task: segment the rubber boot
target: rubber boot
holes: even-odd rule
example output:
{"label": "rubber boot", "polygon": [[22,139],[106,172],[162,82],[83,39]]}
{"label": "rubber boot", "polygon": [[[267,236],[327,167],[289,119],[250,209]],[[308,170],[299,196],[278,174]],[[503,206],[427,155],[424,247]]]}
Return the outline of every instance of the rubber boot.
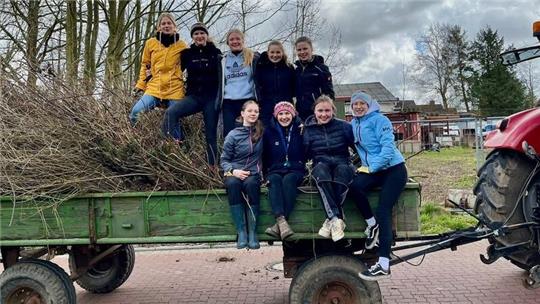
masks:
{"label": "rubber boot", "polygon": [[248,245],[245,213],[243,204],[239,204],[230,206],[231,213],[237,232],[237,248],[240,249],[246,248]]}
{"label": "rubber boot", "polygon": [[248,220],[247,219],[248,229],[248,247],[251,249],[259,249],[260,245],[258,239],[256,230],[257,226],[257,222],[259,214],[259,205],[251,205],[251,211],[249,207],[246,207],[247,216]]}
{"label": "rubber boot", "polygon": [[281,239],[284,240],[294,234],[293,230],[290,227],[284,216],[281,216],[277,218],[277,222],[279,227],[280,235]]}

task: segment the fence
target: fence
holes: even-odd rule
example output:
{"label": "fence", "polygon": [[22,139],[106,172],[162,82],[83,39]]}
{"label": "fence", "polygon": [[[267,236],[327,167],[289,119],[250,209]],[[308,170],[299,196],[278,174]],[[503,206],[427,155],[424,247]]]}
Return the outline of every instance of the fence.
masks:
{"label": "fence", "polygon": [[430,120],[392,121],[395,136],[398,147],[402,153],[417,153],[423,150],[435,150],[446,147],[458,146],[476,148],[477,164],[479,166],[484,160],[483,144],[486,134],[494,129],[497,122],[504,117],[474,118],[469,118]]}

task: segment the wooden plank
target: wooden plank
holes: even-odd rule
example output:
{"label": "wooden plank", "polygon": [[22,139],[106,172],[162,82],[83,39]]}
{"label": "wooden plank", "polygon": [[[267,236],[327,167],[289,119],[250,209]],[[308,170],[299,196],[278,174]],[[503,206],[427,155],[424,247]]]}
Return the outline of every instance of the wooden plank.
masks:
{"label": "wooden plank", "polygon": [[[98,243],[131,242],[143,243],[166,242],[205,242],[235,240],[235,231],[230,215],[226,194],[222,189],[214,191],[178,191],[172,192],[105,194],[91,194],[67,200],[57,204],[52,202],[20,201],[14,203],[4,197],[0,199],[0,245],[29,244],[38,244],[40,239],[42,244],[67,244],[70,238],[79,243],[84,239],[90,239],[91,232]],[[289,221],[296,234],[295,238],[318,238],[317,232],[325,218],[318,194],[314,193],[301,193]],[[395,209],[395,220],[398,236],[411,236],[419,234],[419,209],[420,197],[418,184],[410,183],[402,194]],[[344,206],[347,226],[346,231],[347,237],[362,238],[365,224],[352,200],[348,199]],[[258,232],[262,240],[270,239],[264,235],[264,230],[275,222],[271,211],[266,188],[261,195],[261,214],[259,219]],[[377,206],[378,192],[372,192],[369,198],[373,209]],[[89,226],[90,221],[95,224]]]}

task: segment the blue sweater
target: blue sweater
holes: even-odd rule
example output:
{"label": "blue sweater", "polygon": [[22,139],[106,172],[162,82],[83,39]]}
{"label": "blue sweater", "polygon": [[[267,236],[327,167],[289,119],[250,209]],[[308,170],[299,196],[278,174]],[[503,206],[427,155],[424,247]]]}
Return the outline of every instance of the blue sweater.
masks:
{"label": "blue sweater", "polygon": [[244,66],[244,54],[242,52],[237,55],[231,52],[227,52],[225,55],[223,72],[225,81],[224,92],[223,99],[237,100],[255,98],[254,73],[254,63],[250,66]]}

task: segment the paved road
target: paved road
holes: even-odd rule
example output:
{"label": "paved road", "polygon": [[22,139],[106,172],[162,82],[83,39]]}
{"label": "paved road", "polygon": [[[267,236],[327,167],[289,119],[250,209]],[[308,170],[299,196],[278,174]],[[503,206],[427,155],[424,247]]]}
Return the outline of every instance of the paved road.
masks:
{"label": "paved road", "polygon": [[[134,271],[126,283],[114,292],[102,295],[88,293],[77,286],[78,303],[242,303],[254,303],[279,304],[288,302],[288,290],[291,279],[284,279],[283,274],[268,266],[281,261],[281,246],[272,246],[253,251],[237,250],[232,248],[148,251],[137,251]],[[448,250],[429,255],[420,266],[416,267],[403,263],[392,268],[393,278],[381,282],[381,289],[385,303],[484,303],[495,304],[520,303],[540,303],[540,289],[528,290],[521,286],[522,270],[502,259],[491,265],[483,265],[477,256],[486,249],[486,243],[482,242],[461,247],[454,252]],[[58,256],[54,261],[66,268],[67,259]]]}

